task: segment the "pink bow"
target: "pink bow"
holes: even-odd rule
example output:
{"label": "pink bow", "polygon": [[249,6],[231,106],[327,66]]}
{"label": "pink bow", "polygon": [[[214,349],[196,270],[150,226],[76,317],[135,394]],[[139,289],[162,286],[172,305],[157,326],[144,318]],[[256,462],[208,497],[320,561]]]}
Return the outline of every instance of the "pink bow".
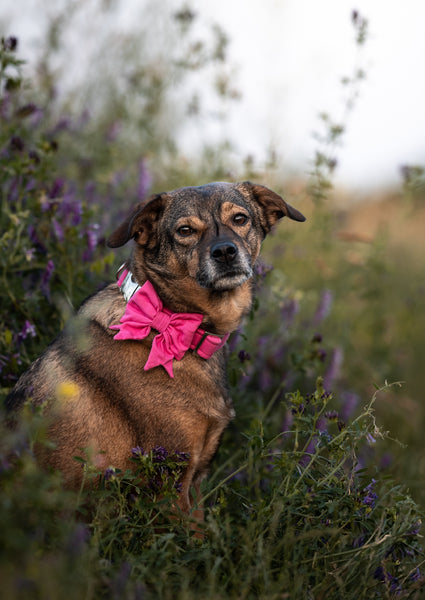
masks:
{"label": "pink bow", "polygon": [[200,314],[192,313],[172,313],[169,309],[165,308],[150,282],[146,281],[131,298],[127,304],[125,312],[120,321],[120,325],[113,326],[109,329],[120,330],[113,338],[119,340],[131,339],[136,340],[145,339],[153,328],[159,332],[154,338],[149,356],[144,368],[146,370],[162,365],[166,370],[170,377],[174,378],[173,369],[173,359],[181,360],[186,352],[191,346],[195,334],[204,317]]}

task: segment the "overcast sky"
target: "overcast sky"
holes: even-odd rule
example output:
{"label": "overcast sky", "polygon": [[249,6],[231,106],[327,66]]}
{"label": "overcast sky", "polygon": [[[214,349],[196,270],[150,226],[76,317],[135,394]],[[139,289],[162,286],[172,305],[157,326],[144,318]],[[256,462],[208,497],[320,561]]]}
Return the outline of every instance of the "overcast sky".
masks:
{"label": "overcast sky", "polygon": [[[425,164],[425,0],[195,0],[192,4],[207,19],[218,21],[227,32],[231,41],[229,51],[230,62],[236,65],[235,84],[242,92],[242,100],[231,107],[229,120],[223,125],[205,122],[196,134],[203,140],[207,138],[216,139],[225,134],[234,141],[237,157],[251,154],[260,166],[270,142],[275,146],[283,169],[290,172],[294,167],[302,174],[308,171],[315,147],[312,134],[319,127],[318,112],[328,112],[337,122],[343,115],[345,90],[340,82],[342,77],[351,76],[358,60],[367,74],[367,79],[360,88],[360,96],[349,121],[343,148],[338,151],[337,183],[356,189],[400,183],[400,165],[416,163]],[[11,24],[14,32],[20,36],[28,30],[37,31],[37,2],[26,1],[27,10],[13,0],[3,0],[2,4],[13,17]],[[358,57],[350,16],[354,8],[369,20],[369,39]],[[138,0],[126,0],[122,4],[126,23],[137,23],[143,3]],[[180,0],[169,0],[172,4],[181,5]]]}
{"label": "overcast sky", "polygon": [[360,88],[360,97],[349,121],[343,149],[338,152],[339,164],[337,179],[342,184],[357,188],[400,182],[399,167],[407,163],[425,163],[425,2],[421,0],[242,0],[201,0],[200,4],[224,24],[231,37],[231,57],[239,66],[238,78],[244,97],[241,105],[234,108],[231,121],[231,133],[240,140],[241,148],[259,157],[269,138],[278,148],[282,160],[307,169],[314,146],[311,133],[319,126],[317,116],[320,111],[328,112],[336,119],[342,118],[344,103],[344,90],[340,83],[342,77],[351,75],[358,58],[350,16],[354,8],[369,20],[369,38],[360,55],[361,65],[367,72],[367,79]]}

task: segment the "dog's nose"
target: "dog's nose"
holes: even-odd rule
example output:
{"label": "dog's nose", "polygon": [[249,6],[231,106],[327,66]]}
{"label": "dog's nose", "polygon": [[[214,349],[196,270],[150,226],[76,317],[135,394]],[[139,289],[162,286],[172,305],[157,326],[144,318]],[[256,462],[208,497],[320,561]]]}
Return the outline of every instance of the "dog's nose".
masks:
{"label": "dog's nose", "polygon": [[230,264],[234,260],[237,255],[238,251],[236,246],[234,243],[227,241],[220,242],[216,242],[211,249],[211,257],[218,262]]}

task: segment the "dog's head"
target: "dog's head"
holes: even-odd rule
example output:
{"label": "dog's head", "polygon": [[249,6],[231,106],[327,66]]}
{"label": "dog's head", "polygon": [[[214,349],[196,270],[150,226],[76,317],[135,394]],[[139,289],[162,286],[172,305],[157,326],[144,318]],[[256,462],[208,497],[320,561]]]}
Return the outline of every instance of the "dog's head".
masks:
{"label": "dog's head", "polygon": [[147,202],[139,204],[132,213],[107,240],[108,247],[120,247],[133,238],[136,242],[131,266],[136,278],[147,278],[161,288],[164,280],[168,281],[167,288],[178,283],[181,292],[193,295],[195,286],[209,292],[216,293],[234,290],[250,279],[263,239],[277,221],[285,216],[297,221],[305,221],[304,216],[288,204],[276,193],[265,187],[247,182],[236,184],[218,182],[196,187],[187,187],[153,196]]}

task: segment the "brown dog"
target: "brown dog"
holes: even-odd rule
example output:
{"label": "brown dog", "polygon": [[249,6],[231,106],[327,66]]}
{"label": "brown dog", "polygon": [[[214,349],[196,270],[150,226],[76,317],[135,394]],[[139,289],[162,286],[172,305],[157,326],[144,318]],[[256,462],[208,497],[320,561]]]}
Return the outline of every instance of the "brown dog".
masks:
{"label": "brown dog", "polygon": [[131,447],[140,446],[147,450],[159,445],[169,450],[189,453],[189,464],[183,476],[179,504],[186,513],[191,509],[191,485],[199,493],[200,483],[217,448],[221,434],[234,414],[227,386],[224,344],[228,334],[235,330],[251,306],[253,266],[258,256],[263,238],[283,215],[300,222],[306,219],[278,195],[265,187],[247,182],[241,184],[213,183],[198,187],[188,187],[157,195],[138,205],[132,214],[109,238],[108,245],[115,249],[134,239],[133,250],[121,273],[119,284],[113,283],[85,301],[75,318],[21,378],[7,400],[8,409],[17,409],[27,397],[36,403],[46,402],[46,412],[51,422],[50,435],[56,446],[55,450],[38,454],[42,465],[62,470],[67,486],[76,487],[81,484],[81,467],[73,458],[83,448],[92,447],[98,467],[128,468]]}

